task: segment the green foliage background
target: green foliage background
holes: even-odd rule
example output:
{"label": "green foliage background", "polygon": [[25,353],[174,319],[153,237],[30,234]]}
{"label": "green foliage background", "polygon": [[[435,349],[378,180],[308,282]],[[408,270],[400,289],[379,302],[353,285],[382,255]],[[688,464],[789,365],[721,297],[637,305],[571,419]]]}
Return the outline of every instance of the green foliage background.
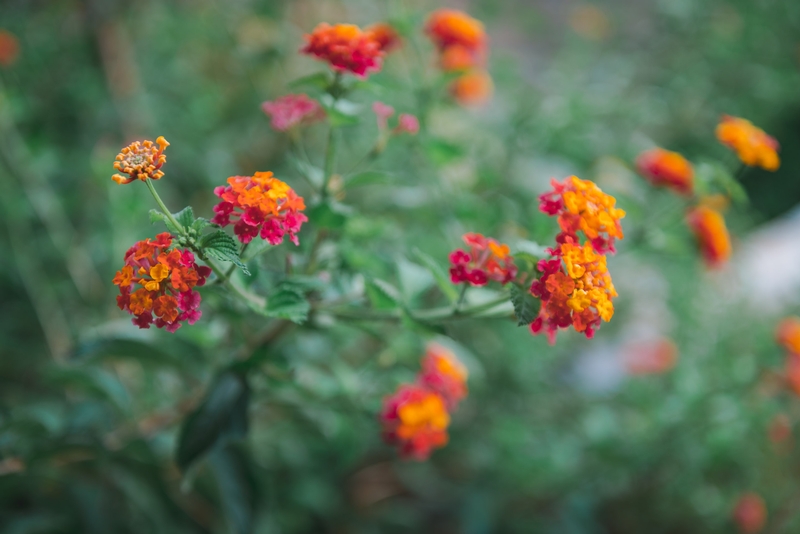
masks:
{"label": "green foliage background", "polygon": [[[729,210],[729,224],[741,242],[756,227],[792,209],[800,193],[800,47],[800,4],[794,0],[606,0],[593,3],[603,14],[597,34],[575,25],[576,1],[482,0],[460,6],[487,23],[496,95],[488,107],[470,112],[438,99],[428,108],[419,88],[433,79],[432,51],[419,32],[425,14],[439,5],[425,2],[203,0],[154,2],[6,0],[0,7],[0,25],[20,37],[20,59],[0,72],[0,245],[0,533],[249,532],[536,532],[549,533],[732,532],[731,507],[742,491],[758,491],[769,505],[769,532],[797,532],[798,453],[769,443],[766,427],[777,412],[800,418],[797,401],[774,384],[783,359],[771,336],[782,309],[759,310],[749,302],[747,272],[705,273],[682,221],[682,204],[667,192],[652,190],[630,170],[633,157],[652,142],[682,152],[694,161],[719,160],[734,170],[733,157],[714,140],[713,129],[722,112],[747,117],[781,141],[783,165],[775,174],[750,169],[742,179],[752,201]],[[289,82],[325,67],[297,54],[303,34],[322,21],[362,24],[390,19],[407,33],[407,46],[353,95],[359,124],[344,127],[338,169],[343,173],[370,149],[377,131],[369,106],[378,99],[426,118],[420,136],[397,138],[379,160],[351,176],[341,201],[348,213],[316,213],[301,234],[301,247],[285,244],[249,263],[254,276],[237,280],[266,295],[282,280],[286,261],[302,266],[320,229],[328,232],[316,261],[332,280],[320,293],[331,298],[365,290],[373,306],[396,307],[369,282],[378,279],[397,287],[406,306],[423,309],[447,303],[415,249],[442,265],[465,231],[477,231],[508,242],[551,243],[556,224],[537,212],[536,197],[552,178],[575,174],[595,181],[627,210],[626,235],[609,267],[620,294],[614,319],[593,341],[563,333],[554,348],[509,319],[454,321],[433,330],[415,322],[346,321],[321,312],[299,327],[256,316],[221,291],[203,291],[203,321],[176,333],[137,330],[115,305],[111,280],[130,244],[163,230],[146,218],[153,201],[141,183],[120,187],[110,181],[113,157],[130,139],[164,135],[171,143],[160,194],[175,211],[190,203],[198,215],[211,215],[214,187],[232,175],[269,170],[307,196],[303,162],[287,136],[272,131],[258,105],[293,90]],[[445,336],[470,368],[470,395],[453,418],[450,444],[425,463],[402,462],[380,440],[377,414],[383,396],[414,375],[426,340]],[[662,376],[626,377],[614,373],[614,355],[643,322],[677,342],[681,357],[675,369]],[[326,130],[321,125],[308,128],[304,145],[314,165],[320,166]],[[182,426],[194,441],[178,449],[179,430]],[[197,456],[212,441],[212,454]]]}

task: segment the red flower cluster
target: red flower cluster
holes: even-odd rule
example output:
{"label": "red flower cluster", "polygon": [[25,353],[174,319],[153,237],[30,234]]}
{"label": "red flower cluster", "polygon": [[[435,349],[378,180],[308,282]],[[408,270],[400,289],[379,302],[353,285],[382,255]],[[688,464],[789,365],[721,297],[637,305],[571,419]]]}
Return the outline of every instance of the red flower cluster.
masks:
{"label": "red flower cluster", "polygon": [[540,211],[551,216],[558,216],[558,222],[562,231],[557,237],[557,243],[578,242],[577,232],[582,231],[598,253],[615,252],[614,240],[624,238],[620,220],[626,216],[624,211],[615,207],[616,200],[613,196],[603,193],[597,185],[590,181],[571,176],[560,182],[552,179],[553,190],[540,196]]}
{"label": "red flower cluster", "polygon": [[425,31],[431,39],[439,52],[439,66],[445,72],[459,72],[463,73],[451,85],[450,92],[460,104],[468,106],[484,104],[493,93],[493,84],[490,76],[485,70],[485,66],[488,47],[488,40],[482,23],[461,11],[449,9],[439,9],[430,15],[425,26]]}
{"label": "red flower cluster", "polygon": [[213,208],[216,215],[212,218],[212,222],[221,226],[234,225],[234,232],[242,243],[247,244],[258,235],[273,245],[279,245],[287,232],[292,243],[299,244],[296,234],[308,219],[302,212],[305,208],[304,199],[299,196],[285,183],[275,178],[272,172],[257,172],[253,177],[235,176],[228,179],[228,185],[215,187],[214,194],[223,200]]}
{"label": "red flower cluster", "polygon": [[370,73],[380,72],[386,43],[378,32],[364,32],[358,26],[350,24],[337,24],[332,26],[326,23],[320,23],[311,34],[304,36],[307,42],[306,46],[301,49],[301,53],[313,56],[320,60],[328,62],[332,69],[339,72],[349,72],[359,77],[364,78]]}
{"label": "red flower cluster", "polygon": [[449,350],[437,344],[428,345],[422,364],[422,371],[418,376],[417,383],[401,385],[394,394],[384,399],[384,405],[380,417],[383,428],[383,435],[387,443],[397,445],[400,455],[404,458],[424,460],[429,457],[433,449],[445,446],[449,439],[447,431],[450,421],[449,411],[454,410],[459,402],[467,393],[467,370]]}
{"label": "red flower cluster", "polygon": [[449,257],[451,265],[450,271],[451,281],[455,284],[467,282],[474,286],[482,286],[487,284],[490,279],[505,284],[515,279],[517,273],[517,268],[510,254],[508,245],[499,243],[493,239],[476,233],[468,233],[463,236],[464,241],[469,247],[469,253],[460,248],[452,252]]}
{"label": "red flower cluster", "polygon": [[[119,287],[120,294],[117,298],[118,307],[134,315],[133,323],[141,328],[148,328],[153,324],[170,332],[175,332],[181,325],[181,321],[187,321],[191,326],[202,316],[199,307],[201,298],[199,292],[192,290],[196,286],[202,286],[212,271],[209,267],[196,265],[192,251],[176,249],[168,250],[172,243],[172,236],[167,232],[156,235],[155,240],[148,239],[138,242],[125,253],[125,266],[117,273],[112,282]],[[136,285],[142,286],[134,291]]]}
{"label": "red flower cluster", "polygon": [[762,531],[767,521],[767,510],[766,505],[762,497],[756,493],[749,492],[742,495],[737,502],[733,511],[733,518],[742,534],[756,534]]}

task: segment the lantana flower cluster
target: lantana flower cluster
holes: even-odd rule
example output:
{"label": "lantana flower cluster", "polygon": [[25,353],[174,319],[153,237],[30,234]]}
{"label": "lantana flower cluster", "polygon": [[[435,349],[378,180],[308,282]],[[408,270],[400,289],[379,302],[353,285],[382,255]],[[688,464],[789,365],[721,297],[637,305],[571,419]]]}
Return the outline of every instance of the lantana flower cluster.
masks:
{"label": "lantana flower cluster", "polygon": [[780,147],[776,139],[770,136],[746,119],[724,115],[717,127],[716,134],[719,141],[736,152],[742,163],[748,166],[758,166],[769,171],[776,171],[780,165],[780,159],[777,152]]}
{"label": "lantana flower cluster", "polygon": [[112,180],[121,185],[130,183],[137,179],[143,181],[148,179],[159,180],[165,173],[160,169],[166,162],[164,151],[169,145],[164,136],[159,136],[154,143],[148,139],[142,142],[136,141],[121,150],[115,159],[114,168],[122,173],[113,175]]}
{"label": "lantana flower cluster", "polygon": [[265,114],[271,118],[271,127],[277,131],[286,131],[298,125],[313,123],[325,118],[325,112],[319,102],[305,94],[287,94],[273,101],[267,101],[263,102],[261,107]]}
{"label": "lantana flower cluster", "polygon": [[[557,216],[561,232],[557,237],[558,247],[549,249],[552,258],[538,261],[537,268],[543,274],[531,284],[530,291],[533,296],[541,299],[542,303],[538,316],[529,326],[533,334],[546,332],[550,344],[554,343],[558,329],[572,326],[577,331],[585,334],[588,339],[592,337],[602,321],[610,321],[614,312],[613,299],[617,294],[608,271],[606,253],[615,251],[614,240],[624,238],[620,221],[625,215],[624,211],[615,207],[616,201],[613,197],[602,192],[594,183],[571,176],[562,182],[552,181],[553,190],[540,196],[540,210],[551,216]],[[578,232],[582,233],[587,240],[581,245]]]}
{"label": "lantana flower cluster", "polygon": [[509,246],[477,233],[468,233],[463,236],[463,241],[468,246],[467,250],[457,249],[450,254],[450,275],[453,284],[468,283],[473,286],[482,286],[493,280],[505,285],[515,279],[517,275],[517,268],[511,255]]}
{"label": "lantana flower cluster", "polygon": [[393,42],[382,32],[362,31],[358,26],[350,24],[341,24],[331,25],[327,23],[321,23],[310,34],[305,36],[306,46],[302,48],[301,52],[326,62],[335,72],[346,72],[361,78],[367,78],[368,74],[380,72],[387,44]]}
{"label": "lantana flower cluster", "polygon": [[385,398],[380,418],[383,428],[383,436],[387,443],[396,445],[400,456],[407,459],[426,460],[434,449],[444,447],[449,441],[447,430],[450,423],[450,414],[467,394],[467,384],[468,372],[466,368],[451,351],[437,343],[430,343],[422,362],[422,369],[414,383],[402,384],[394,394]]}
{"label": "lantana flower cluster", "polygon": [[786,318],[780,322],[776,330],[776,340],[786,351],[785,371],[787,384],[797,395],[800,395],[800,317],[792,317]]}
{"label": "lantana flower cluster", "polygon": [[451,9],[440,9],[430,15],[425,26],[425,31],[436,47],[439,55],[439,66],[445,72],[457,72],[461,75],[453,81],[450,90],[458,102],[464,105],[479,105],[485,103],[493,92],[493,84],[491,78],[485,69],[486,58],[488,53],[488,39],[482,23],[463,12]]}
{"label": "lantana flower cluster", "polygon": [[729,261],[732,251],[730,236],[722,213],[710,205],[701,204],[690,209],[686,217],[687,224],[697,239],[701,254],[707,266],[712,269],[721,267]]}
{"label": "lantana flower cluster", "polygon": [[212,270],[208,267],[196,265],[194,254],[190,251],[172,247],[172,236],[166,232],[157,235],[154,240],[148,239],[136,243],[125,254],[125,265],[116,274],[113,280],[114,285],[119,287],[120,294],[117,298],[117,303],[120,309],[127,311],[134,316],[132,322],[140,328],[148,328],[153,324],[170,332],[175,332],[184,320],[193,325],[201,316],[199,308],[201,299],[200,294],[193,288],[204,285]]}
{"label": "lantana flower cluster", "polygon": [[680,195],[691,196],[694,190],[694,169],[692,165],[685,157],[678,153],[660,148],[653,148],[640,154],[636,161],[636,166],[639,173],[657,187],[665,187]]}
{"label": "lantana flower cluster", "polygon": [[241,243],[246,244],[258,235],[273,245],[280,244],[287,233],[294,244],[299,244],[297,233],[307,218],[302,212],[305,208],[304,199],[296,194],[293,189],[284,182],[275,178],[272,172],[257,172],[253,177],[237,176],[228,178],[228,185],[215,187],[214,194],[222,200],[214,208],[215,215],[211,222],[224,227],[233,224],[235,234]]}

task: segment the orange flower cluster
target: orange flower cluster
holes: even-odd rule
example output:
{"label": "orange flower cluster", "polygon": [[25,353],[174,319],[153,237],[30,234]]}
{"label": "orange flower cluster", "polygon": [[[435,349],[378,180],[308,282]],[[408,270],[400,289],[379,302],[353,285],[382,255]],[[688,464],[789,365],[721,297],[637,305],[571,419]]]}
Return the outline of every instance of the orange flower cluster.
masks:
{"label": "orange flower cluster", "polygon": [[615,207],[616,200],[613,196],[603,193],[597,185],[588,180],[582,180],[575,176],[570,176],[561,183],[552,179],[553,190],[540,196],[540,211],[551,216],[558,216],[558,222],[562,231],[557,238],[558,243],[578,242],[577,231],[583,232],[597,251],[602,254],[608,251],[615,252],[614,240],[624,238],[620,220],[626,216],[624,211]]}
{"label": "orange flower cluster", "polygon": [[729,233],[726,226],[724,218],[720,212],[709,206],[702,204],[691,209],[687,215],[687,223],[697,239],[704,261],[709,268],[718,268],[725,264],[730,258],[732,249]]}
{"label": "orange flower cluster", "polygon": [[142,142],[137,141],[122,149],[115,159],[114,168],[122,173],[113,175],[112,179],[119,184],[127,184],[137,179],[145,181],[149,178],[157,181],[165,174],[160,170],[166,161],[166,157],[163,153],[169,144],[164,137],[159,136],[154,144],[150,139]]}
{"label": "orange flower cluster", "polygon": [[547,260],[540,260],[537,267],[543,273],[541,277],[533,282],[530,289],[532,295],[541,299],[542,303],[538,316],[530,325],[531,332],[536,335],[545,330],[550,344],[554,343],[558,329],[573,326],[576,331],[583,333],[588,338],[592,338],[602,321],[609,322],[614,315],[614,307],[612,301],[617,295],[607,268],[607,257],[598,253],[590,243],[586,243],[582,246],[569,242],[561,243],[557,250],[550,250],[554,258]]}
{"label": "orange flower cluster", "polygon": [[733,518],[741,533],[746,534],[756,534],[762,531],[767,522],[767,510],[765,502],[761,496],[753,492],[749,492],[742,495],[736,503],[733,513]]}
{"label": "orange flower cluster", "polygon": [[224,227],[234,223],[234,232],[240,241],[246,244],[259,235],[273,245],[280,244],[287,233],[294,244],[299,244],[297,233],[307,218],[302,212],[305,208],[304,199],[296,194],[290,186],[274,177],[272,172],[257,172],[253,177],[235,176],[227,179],[229,185],[215,187],[214,194],[223,200],[213,208],[215,215],[211,222]]}
{"label": "orange flower cluster", "polygon": [[365,33],[373,40],[379,44],[381,50],[388,53],[401,46],[402,40],[396,29],[387,23],[376,23],[366,28]]}
{"label": "orange flower cluster", "polygon": [[447,431],[450,421],[449,412],[455,409],[459,401],[467,395],[466,381],[468,374],[466,369],[453,353],[440,345],[433,343],[428,345],[422,364],[422,370],[415,383],[401,385],[394,394],[384,399],[384,405],[380,417],[383,428],[383,435],[387,443],[397,445],[401,457],[419,460],[426,460],[433,450],[445,446],[449,439]]}
{"label": "orange flower cluster", "polygon": [[776,341],[787,351],[785,369],[787,383],[797,395],[800,395],[800,317],[788,317],[781,321],[776,330]]}
{"label": "orange flower cluster", "polygon": [[439,66],[445,72],[462,72],[449,89],[457,101],[463,105],[479,105],[485,103],[492,94],[493,86],[491,78],[485,70],[485,65],[488,47],[488,40],[482,23],[461,11],[449,9],[440,9],[430,15],[425,26],[425,31],[437,48],[439,55]]}
{"label": "orange flower cluster", "polygon": [[454,284],[469,283],[474,286],[482,286],[487,284],[489,280],[495,280],[505,285],[517,276],[517,268],[510,253],[509,245],[499,243],[493,239],[476,233],[468,233],[463,236],[464,242],[470,247],[469,252],[459,249],[452,252],[449,257],[451,265],[450,272],[451,280]]}
{"label": "orange flower cluster", "polygon": [[333,25],[322,23],[315,28],[311,34],[305,36],[306,46],[302,48],[301,52],[327,62],[334,71],[341,72],[347,72],[364,79],[368,74],[380,71],[385,53],[384,47],[392,40],[385,41],[386,33],[380,30],[376,31],[362,31],[358,26],[350,24],[339,24]]}
{"label": "orange flower cluster", "polygon": [[120,291],[117,301],[119,308],[134,315],[133,323],[141,328],[148,328],[153,324],[170,332],[175,332],[184,320],[193,325],[201,316],[199,306],[201,298],[198,292],[192,289],[196,286],[202,286],[212,271],[209,267],[196,265],[193,252],[175,248],[171,250],[172,238],[170,234],[165,232],[157,235],[155,240],[148,239],[138,242],[125,253],[125,266],[117,272],[113,280],[114,285],[118,286]]}
{"label": "orange flower cluster", "polygon": [[659,148],[655,148],[641,153],[636,161],[638,172],[655,186],[664,186],[682,195],[689,196],[693,193],[694,185],[694,170],[690,162],[680,154]]}
{"label": "orange flower cluster", "polygon": [[780,159],[778,155],[779,143],[773,138],[747,120],[741,118],[724,115],[716,129],[716,135],[719,141],[736,152],[740,160],[747,166],[759,166],[768,171],[776,171],[780,165]]}

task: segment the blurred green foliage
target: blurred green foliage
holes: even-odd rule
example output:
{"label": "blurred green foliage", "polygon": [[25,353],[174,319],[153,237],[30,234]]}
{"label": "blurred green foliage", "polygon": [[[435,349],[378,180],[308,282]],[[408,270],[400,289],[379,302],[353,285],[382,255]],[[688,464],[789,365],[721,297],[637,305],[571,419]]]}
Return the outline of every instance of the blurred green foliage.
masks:
{"label": "blurred green foliage", "polygon": [[[549,533],[732,532],[731,510],[738,495],[752,489],[765,497],[770,513],[770,532],[797,532],[798,458],[790,445],[777,447],[766,438],[770,420],[779,412],[800,419],[799,403],[773,384],[783,356],[771,338],[777,312],[756,310],[746,297],[746,273],[705,274],[682,221],[682,205],[667,192],[652,190],[629,169],[635,155],[653,143],[682,152],[695,162],[721,160],[732,169],[734,157],[712,137],[721,113],[747,117],[781,141],[783,165],[777,174],[749,170],[742,179],[752,203],[731,211],[729,224],[742,239],[755,225],[792,209],[800,193],[800,93],[800,4],[794,0],[692,0],[575,2],[477,1],[463,7],[486,22],[492,45],[490,67],[497,89],[490,106],[469,112],[419,91],[431,77],[432,54],[419,32],[426,13],[437,6],[424,2],[202,0],[161,2],[7,0],[0,7],[0,24],[20,38],[19,59],[0,71],[0,206],[3,218],[0,261],[0,533],[233,532],[538,532]],[[137,330],[115,306],[111,280],[130,244],[164,229],[147,221],[152,199],[141,184],[119,187],[110,180],[114,155],[128,140],[164,135],[172,144],[160,194],[175,211],[190,203],[198,215],[211,215],[212,189],[229,176],[270,169],[304,195],[311,193],[306,178],[322,165],[326,127],[313,125],[305,133],[303,157],[287,136],[272,131],[258,105],[292,90],[291,81],[325,68],[297,53],[303,35],[322,20],[362,24],[389,19],[406,33],[406,45],[354,94],[355,124],[344,125],[338,169],[343,173],[369,151],[377,132],[370,104],[379,99],[404,112],[422,114],[426,128],[418,137],[397,138],[377,161],[366,163],[344,182],[343,210],[311,213],[297,249],[286,243],[248,263],[254,277],[235,279],[266,295],[283,281],[286,263],[301,265],[322,230],[317,262],[337,283],[317,290],[334,297],[364,288],[377,308],[386,296],[373,281],[394,285],[408,307],[434,307],[456,296],[436,288],[435,270],[468,230],[514,244],[527,241],[549,245],[556,232],[555,222],[538,213],[536,197],[552,178],[574,173],[597,182],[627,210],[626,239],[609,265],[620,295],[614,320],[592,341],[564,333],[553,348],[510,320],[449,322],[434,330],[410,320],[388,324],[339,320],[323,313],[285,332],[217,290],[203,291],[203,323],[170,333]],[[382,398],[414,375],[426,339],[446,335],[470,368],[470,395],[453,418],[450,444],[425,463],[403,462],[380,439],[377,415]],[[626,377],[617,357],[627,339],[643,327],[672,338],[680,349],[676,369],[660,376]]]}

